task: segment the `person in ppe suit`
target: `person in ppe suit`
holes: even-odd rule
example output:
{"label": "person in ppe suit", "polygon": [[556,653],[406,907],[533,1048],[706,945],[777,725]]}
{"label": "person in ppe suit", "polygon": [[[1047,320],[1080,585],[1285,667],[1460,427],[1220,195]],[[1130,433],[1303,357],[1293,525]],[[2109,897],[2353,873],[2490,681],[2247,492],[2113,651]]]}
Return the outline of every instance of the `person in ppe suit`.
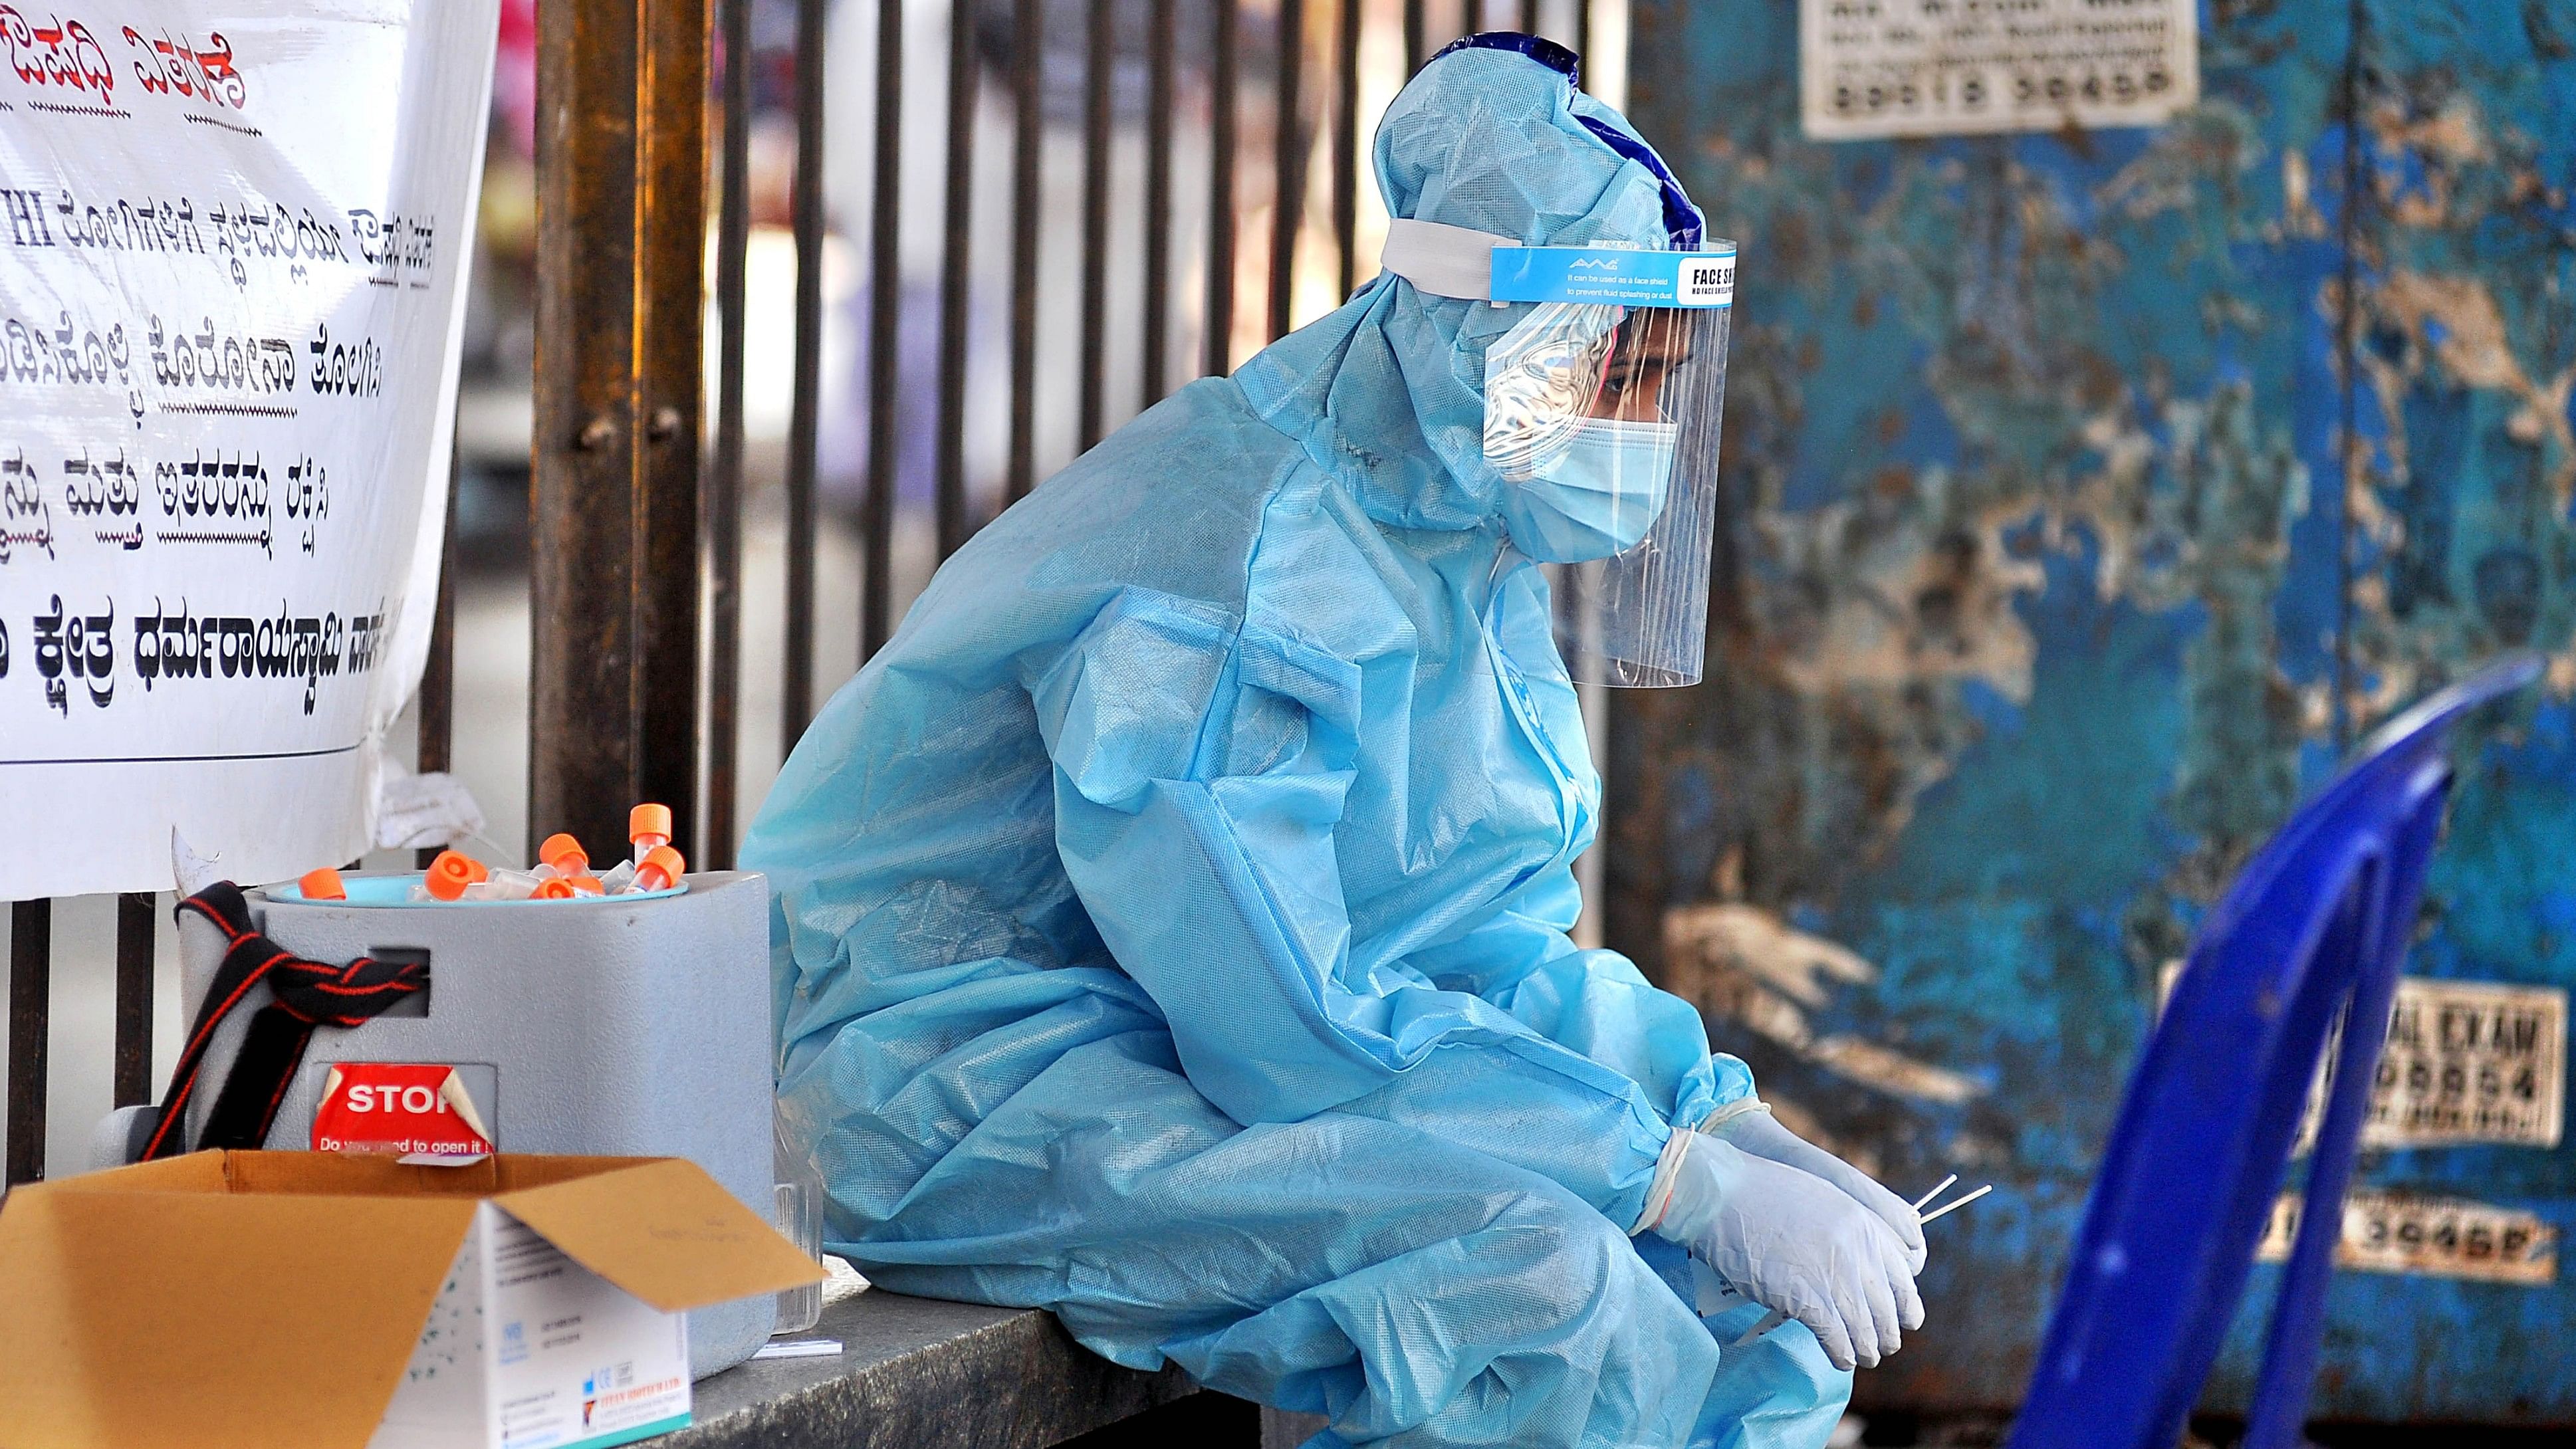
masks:
{"label": "person in ppe suit", "polygon": [[781,1112],[827,1185],[826,1243],[892,1290],[1052,1310],[1082,1344],[1131,1368],[1177,1362],[1206,1386],[1330,1419],[1317,1444],[1820,1446],[1848,1397],[1850,1366],[1877,1362],[1919,1319],[1920,1228],[1901,1199],[1772,1123],[1742,1062],[1711,1052],[1699,1015],[1612,952],[1575,948],[1575,858],[1592,841],[1598,796],[1573,680],[1676,684],[1698,677],[1732,260],[1640,137],[1574,86],[1572,54],[1528,36],[1479,35],[1439,55],[1396,98],[1375,136],[1374,164],[1392,218],[1384,271],[1335,312],[1153,407],[985,528],[941,569],[888,645],[831,701],[794,751],[741,852],[772,879]]}

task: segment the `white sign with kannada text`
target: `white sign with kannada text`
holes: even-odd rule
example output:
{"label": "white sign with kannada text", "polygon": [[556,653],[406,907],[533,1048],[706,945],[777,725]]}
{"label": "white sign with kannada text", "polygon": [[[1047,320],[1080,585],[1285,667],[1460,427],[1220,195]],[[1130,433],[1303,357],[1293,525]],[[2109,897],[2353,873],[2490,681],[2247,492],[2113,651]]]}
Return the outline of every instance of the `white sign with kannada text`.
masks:
{"label": "white sign with kannada text", "polygon": [[0,611],[0,898],[169,887],[172,827],[239,881],[270,881],[361,854],[383,736],[419,679],[431,624],[464,302],[494,52],[498,0],[66,0],[57,8],[0,3]]}

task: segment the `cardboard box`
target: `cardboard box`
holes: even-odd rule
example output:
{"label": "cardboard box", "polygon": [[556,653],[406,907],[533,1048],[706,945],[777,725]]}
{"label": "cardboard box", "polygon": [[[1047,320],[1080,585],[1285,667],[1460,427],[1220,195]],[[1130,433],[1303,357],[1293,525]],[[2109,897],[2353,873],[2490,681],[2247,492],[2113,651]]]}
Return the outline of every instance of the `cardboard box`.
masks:
{"label": "cardboard box", "polygon": [[[254,916],[279,945],[324,962],[397,950],[427,958],[433,981],[420,1015],[379,1017],[354,1030],[316,1030],[261,1147],[298,1150],[353,1138],[337,1127],[397,1128],[354,1135],[361,1151],[451,1144],[463,1113],[416,1116],[403,1125],[375,1111],[352,1123],[329,1109],[355,1086],[350,1072],[447,1072],[473,1117],[472,1131],[502,1152],[684,1158],[697,1163],[758,1215],[774,1212],[773,1095],[768,881],[755,873],[690,874],[685,892],[671,897],[413,907],[291,900],[283,890],[252,893]],[[690,1325],[693,1377],[741,1362],[772,1334],[774,1300],[744,1299],[693,1312]],[[210,1041],[189,1122],[196,1133],[268,988],[259,986]],[[405,900],[415,875],[352,873],[343,879],[355,898]],[[182,952],[183,1001],[192,1020],[221,957]]]}
{"label": "cardboard box", "polygon": [[465,1167],[406,1165],[391,1158],[291,1152],[210,1152],[15,1189],[0,1218],[0,1449],[335,1446],[351,1449],[599,1449],[686,1425],[691,1404],[685,1310],[816,1281],[823,1270],[697,1167],[677,1159],[497,1155]]}

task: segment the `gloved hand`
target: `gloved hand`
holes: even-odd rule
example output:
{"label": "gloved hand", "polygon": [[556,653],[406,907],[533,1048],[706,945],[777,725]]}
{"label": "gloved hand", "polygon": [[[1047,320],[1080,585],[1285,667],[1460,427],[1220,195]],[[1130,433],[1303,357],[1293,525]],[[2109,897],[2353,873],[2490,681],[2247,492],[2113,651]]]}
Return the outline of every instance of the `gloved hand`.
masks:
{"label": "gloved hand", "polygon": [[1644,1225],[1699,1257],[1745,1295],[1805,1323],[1836,1367],[1873,1366],[1900,1347],[1900,1329],[1920,1327],[1923,1312],[1901,1244],[1886,1224],[1840,1189],[1813,1174],[1756,1156],[1712,1135],[1676,1133],[1680,1150],[1667,1203],[1657,1219]]}
{"label": "gloved hand", "polygon": [[1906,1249],[1908,1272],[1919,1275],[1928,1257],[1919,1217],[1912,1206],[1879,1183],[1832,1154],[1801,1139],[1779,1123],[1767,1109],[1733,1115],[1710,1133],[1754,1156],[1802,1170],[1833,1184],[1884,1221]]}

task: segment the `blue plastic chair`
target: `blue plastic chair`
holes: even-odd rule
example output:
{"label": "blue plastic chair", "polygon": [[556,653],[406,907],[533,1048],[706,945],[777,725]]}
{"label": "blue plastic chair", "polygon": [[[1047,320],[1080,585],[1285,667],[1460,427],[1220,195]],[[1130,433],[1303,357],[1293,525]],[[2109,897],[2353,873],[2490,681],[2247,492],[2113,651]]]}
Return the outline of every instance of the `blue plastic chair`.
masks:
{"label": "blue plastic chair", "polygon": [[2348,1016],[2308,1173],[2304,1208],[2274,1308],[2245,1449],[2292,1449],[2300,1443],[2324,1320],[2324,1301],[2362,1118],[2451,777],[2444,737],[2465,713],[2536,681],[2541,660],[2517,655],[2427,699],[2381,728],[2333,783],[2298,811],[2244,868],[2202,930],[2130,1084],[2084,1214],[2069,1269],[2012,1439],[2012,1449],[2172,1449],[2201,1390],[2242,1296],[2257,1246],[2284,1181],[2317,1063],[2339,1014]]}

